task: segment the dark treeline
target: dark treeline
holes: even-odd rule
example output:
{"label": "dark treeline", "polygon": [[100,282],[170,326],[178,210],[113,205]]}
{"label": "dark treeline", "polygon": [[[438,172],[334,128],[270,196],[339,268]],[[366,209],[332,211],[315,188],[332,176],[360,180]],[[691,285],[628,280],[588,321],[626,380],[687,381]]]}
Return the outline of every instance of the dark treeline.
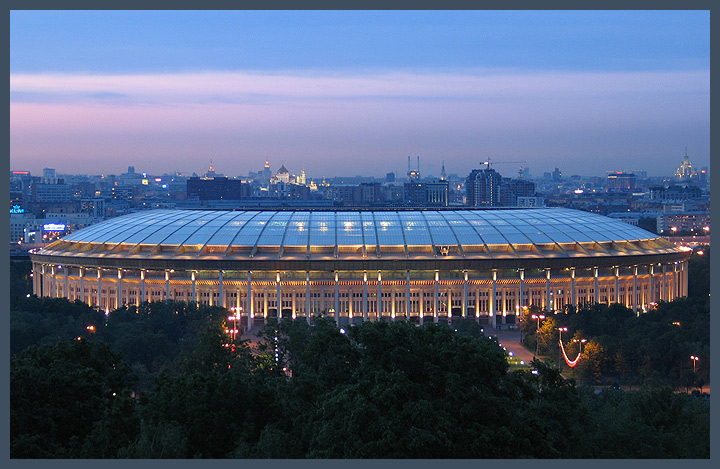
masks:
{"label": "dark treeline", "polygon": [[[563,342],[570,358],[574,358],[578,353],[580,344],[572,339],[586,339],[581,360],[571,374],[579,380],[591,384],[639,385],[648,383],[663,384],[676,389],[700,387],[709,382],[710,360],[710,329],[709,262],[710,250],[707,246],[701,255],[694,253],[690,259],[688,297],[658,304],[656,308],[637,315],[630,309],[618,304],[608,305],[594,305],[576,312],[571,308],[560,314],[548,314],[537,332],[537,322],[528,316],[521,323],[525,344],[534,349],[537,340],[540,355],[553,363],[559,360],[559,327],[565,327],[569,330],[563,334]],[[692,356],[699,357],[693,370]]]}
{"label": "dark treeline", "polygon": [[[267,324],[258,345],[231,339],[226,332],[228,311],[218,307],[156,302],[114,311],[107,315],[81,303],[16,294],[11,305],[11,458],[709,458],[709,400],[675,391],[649,379],[639,391],[608,389],[601,392],[562,378],[555,368],[540,361],[525,369],[510,369],[504,352],[494,339],[483,336],[474,321],[419,327],[402,322],[368,322],[340,331],[332,319],[317,317],[310,326],[304,319]],[[666,306],[685,311],[689,302],[677,301]],[[589,312],[570,315],[579,321]]]}

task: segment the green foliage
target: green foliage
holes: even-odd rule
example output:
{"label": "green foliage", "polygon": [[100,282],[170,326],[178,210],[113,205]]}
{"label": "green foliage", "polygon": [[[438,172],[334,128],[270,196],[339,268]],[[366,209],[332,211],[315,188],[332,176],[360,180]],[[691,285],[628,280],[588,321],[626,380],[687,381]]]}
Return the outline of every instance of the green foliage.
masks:
{"label": "green foliage", "polygon": [[688,263],[688,297],[706,297],[710,295],[710,245],[706,246],[701,246],[693,252]]}
{"label": "green foliage", "polygon": [[[11,359],[10,374],[11,456],[15,458],[27,458],[60,457],[69,458],[90,456],[84,450],[84,443],[91,435],[96,442],[110,442],[117,447],[128,443],[128,438],[134,434],[131,409],[127,404],[127,394],[133,380],[129,367],[106,344],[85,340],[64,340],[51,345],[32,347]],[[121,426],[116,429],[114,425],[121,422]],[[114,456],[105,452],[103,456]]]}
{"label": "green foliage", "polygon": [[32,294],[32,263],[28,260],[11,260],[10,265],[9,282],[10,280],[9,290],[11,303]]}
{"label": "green foliage", "polygon": [[[709,454],[709,406],[705,400],[650,387],[639,392],[609,391],[597,395],[562,378],[557,369],[535,360],[533,372],[523,368],[510,373],[504,351],[471,320],[454,319],[452,326],[429,324],[421,328],[403,321],[362,323],[341,331],[330,318],[271,321],[263,331],[260,345],[232,339],[225,333],[228,310],[182,303],[148,303],[105,314],[80,303],[31,297],[16,300],[11,317],[13,329],[22,339],[13,339],[14,354],[11,365],[11,453],[13,457],[80,458],[541,458],[704,457]],[[649,383],[688,379],[690,353],[700,355],[696,379],[709,371],[709,304],[707,296],[659,304],[658,309],[638,317],[622,306],[596,307],[576,313],[549,315],[537,336],[543,353],[557,354],[557,326],[568,326],[568,336],[589,338],[577,374],[584,382],[617,379]],[[520,327],[535,340],[536,321],[525,322]],[[577,344],[567,343],[569,353],[577,353]],[[141,376],[140,384],[133,383],[133,369]],[[46,327],[30,329],[41,318]],[[97,326],[94,333],[86,329],[88,323]]]}
{"label": "green foliage", "polygon": [[710,346],[709,325],[709,297],[687,297],[669,303],[661,302],[656,309],[638,315],[621,305],[594,305],[575,314],[554,316],[558,326],[566,326],[574,335],[588,339],[582,358],[575,370],[577,377],[589,383],[606,384],[616,381],[626,384],[638,385],[650,380],[657,381],[675,388],[685,387],[687,383],[687,374],[693,370],[690,355],[700,356],[696,371],[690,378],[690,386],[695,385],[701,380],[709,379]]}

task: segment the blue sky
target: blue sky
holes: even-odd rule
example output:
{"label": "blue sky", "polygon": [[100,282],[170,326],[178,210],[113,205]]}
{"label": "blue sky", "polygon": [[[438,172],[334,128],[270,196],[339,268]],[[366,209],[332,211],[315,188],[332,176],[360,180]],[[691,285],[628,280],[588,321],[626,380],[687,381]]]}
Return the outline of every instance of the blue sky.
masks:
{"label": "blue sky", "polygon": [[535,176],[559,166],[564,174],[602,175],[604,171],[643,169],[655,175],[672,174],[686,147],[695,166],[709,166],[709,12],[528,12],[524,11],[414,12],[147,12],[143,11],[61,12],[13,11],[10,16],[11,122],[11,168],[35,171],[54,166],[61,173],[121,173],[130,165],[149,172],[204,172],[211,159],[217,170],[229,175],[247,174],[268,159],[275,170],[283,162],[292,173],[305,168],[312,177],[405,172],[407,156],[421,156],[422,169],[438,175],[443,157],[449,172],[467,174],[482,159],[523,160]]}

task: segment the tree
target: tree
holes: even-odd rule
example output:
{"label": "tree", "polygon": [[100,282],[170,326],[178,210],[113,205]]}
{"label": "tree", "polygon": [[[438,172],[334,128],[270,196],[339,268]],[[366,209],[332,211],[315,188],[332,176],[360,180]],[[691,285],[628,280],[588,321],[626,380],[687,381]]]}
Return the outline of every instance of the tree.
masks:
{"label": "tree", "polygon": [[[82,444],[93,430],[98,422],[114,413],[129,417],[135,409],[125,401],[115,407],[115,402],[127,395],[134,379],[127,364],[105,344],[87,340],[63,340],[54,344],[31,348],[11,359],[10,376],[11,456],[15,458],[64,458],[83,457]],[[116,434],[120,439],[114,443],[122,444],[122,435]]]}

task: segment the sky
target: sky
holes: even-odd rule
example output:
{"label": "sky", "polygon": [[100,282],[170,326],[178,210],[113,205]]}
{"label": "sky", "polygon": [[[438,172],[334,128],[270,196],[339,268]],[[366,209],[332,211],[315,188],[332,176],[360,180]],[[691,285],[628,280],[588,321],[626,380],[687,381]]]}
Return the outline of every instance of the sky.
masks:
{"label": "sky", "polygon": [[710,20],[709,11],[299,11],[12,11],[10,15],[10,167],[40,175],[47,166],[62,174],[121,174],[132,164],[137,172],[203,174],[212,162],[216,172],[235,177],[259,170],[267,159],[275,172],[283,163],[293,175],[304,169],[313,178],[362,175],[384,177],[389,171],[404,177],[408,156],[420,159],[421,174],[439,176],[443,159],[448,173],[464,176],[488,159],[504,176],[513,176],[522,165],[536,178],[558,167],[564,175],[603,176],[607,171],[644,170],[651,176],[672,175],[687,150],[694,167],[710,166]]}

